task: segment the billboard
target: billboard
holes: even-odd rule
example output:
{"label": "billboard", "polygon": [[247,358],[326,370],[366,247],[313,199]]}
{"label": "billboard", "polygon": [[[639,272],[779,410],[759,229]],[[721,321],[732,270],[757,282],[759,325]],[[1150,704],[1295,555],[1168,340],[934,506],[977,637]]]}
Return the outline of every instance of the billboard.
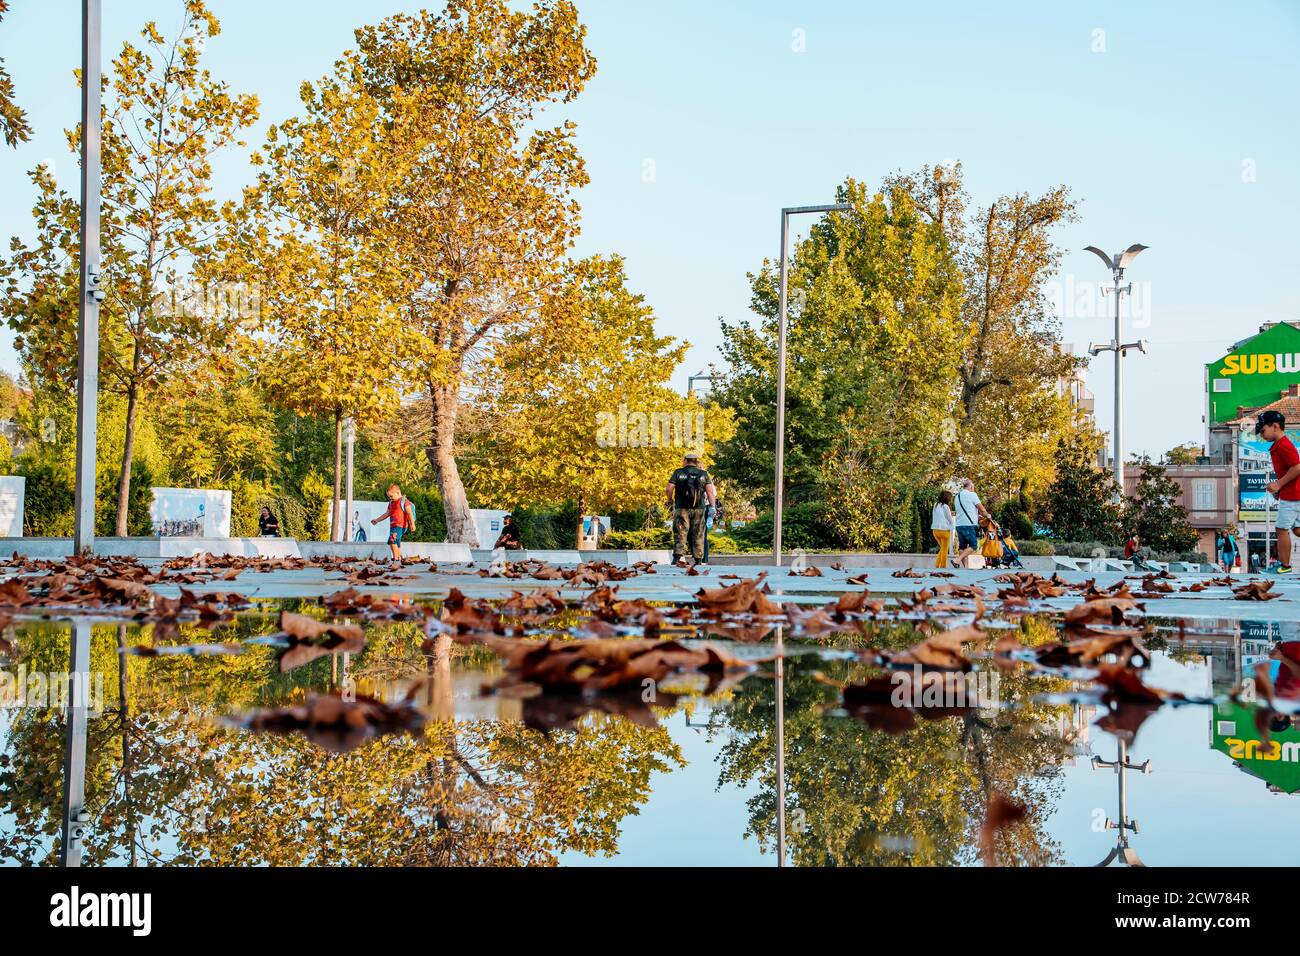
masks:
{"label": "billboard", "polygon": [[1239,522],[1265,522],[1277,508],[1276,499],[1266,491],[1266,486],[1273,478],[1271,471],[1243,471],[1238,474]]}
{"label": "billboard", "polygon": [[1271,788],[1290,794],[1300,791],[1300,733],[1294,727],[1271,733],[1268,741],[1264,742],[1255,724],[1255,708],[1235,701],[1228,701],[1211,708],[1211,748],[1227,755],[1240,769],[1262,780]]}
{"label": "billboard", "polygon": [[150,511],[154,534],[160,537],[225,538],[230,537],[231,494],[229,490],[163,488],[152,488],[153,498]]}
{"label": "billboard", "polygon": [[[383,543],[387,541],[389,530],[388,520],[382,520],[377,524],[370,523],[376,518],[386,518],[389,504],[388,500],[378,501],[353,500],[353,510],[351,542],[376,542]],[[331,533],[335,515],[345,516],[346,502],[339,500],[330,516]]]}
{"label": "billboard", "polygon": [[1240,408],[1256,408],[1276,401],[1289,386],[1300,382],[1300,330],[1287,323],[1279,323],[1242,342],[1218,361],[1206,365],[1208,422],[1210,426],[1237,419]]}

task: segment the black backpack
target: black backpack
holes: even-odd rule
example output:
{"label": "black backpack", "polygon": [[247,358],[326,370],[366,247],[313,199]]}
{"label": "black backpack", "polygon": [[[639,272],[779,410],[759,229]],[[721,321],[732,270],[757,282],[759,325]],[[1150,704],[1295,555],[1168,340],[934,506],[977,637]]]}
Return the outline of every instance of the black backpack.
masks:
{"label": "black backpack", "polygon": [[705,498],[705,473],[697,468],[692,470],[684,470],[676,483],[677,491],[677,506],[682,508],[695,509],[703,507]]}

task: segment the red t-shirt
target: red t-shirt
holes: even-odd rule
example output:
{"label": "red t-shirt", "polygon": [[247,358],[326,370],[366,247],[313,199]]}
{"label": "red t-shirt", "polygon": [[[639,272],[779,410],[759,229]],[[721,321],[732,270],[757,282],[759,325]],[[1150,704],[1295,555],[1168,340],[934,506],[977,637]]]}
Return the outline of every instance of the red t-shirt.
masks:
{"label": "red t-shirt", "polygon": [[[1293,443],[1287,436],[1284,435],[1271,445],[1270,451],[1274,473],[1279,480],[1294,466],[1300,463],[1300,454]],[[1300,480],[1294,480],[1280,489],[1277,497],[1283,500],[1292,501],[1300,501]]]}
{"label": "red t-shirt", "polygon": [[[1292,698],[1300,697],[1300,679],[1295,676],[1285,659],[1280,665],[1274,685],[1275,692],[1279,697]],[[1280,642],[1275,648],[1281,655],[1296,664],[1300,664],[1300,642],[1294,641]]]}
{"label": "red t-shirt", "polygon": [[405,505],[405,498],[400,498],[395,501],[390,501],[387,514],[391,527],[399,527],[404,528],[408,527]]}

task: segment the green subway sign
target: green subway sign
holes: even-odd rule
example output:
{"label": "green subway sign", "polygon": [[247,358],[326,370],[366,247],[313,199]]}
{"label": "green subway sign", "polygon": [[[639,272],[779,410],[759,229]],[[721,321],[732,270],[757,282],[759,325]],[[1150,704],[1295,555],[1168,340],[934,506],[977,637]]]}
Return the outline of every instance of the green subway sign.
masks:
{"label": "green subway sign", "polygon": [[1276,401],[1289,386],[1300,383],[1300,329],[1286,323],[1280,323],[1248,340],[1216,362],[1207,364],[1207,389],[1209,424],[1213,425],[1238,418],[1238,408],[1256,408]]}

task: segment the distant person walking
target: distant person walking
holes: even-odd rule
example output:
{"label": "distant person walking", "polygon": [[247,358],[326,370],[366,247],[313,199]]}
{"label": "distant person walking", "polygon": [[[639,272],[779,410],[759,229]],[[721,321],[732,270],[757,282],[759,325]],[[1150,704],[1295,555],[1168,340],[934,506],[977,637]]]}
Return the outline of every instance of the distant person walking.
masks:
{"label": "distant person walking", "polygon": [[1286,424],[1285,416],[1277,410],[1267,410],[1257,416],[1254,433],[1270,443],[1270,453],[1275,480],[1266,485],[1266,491],[1278,499],[1276,527],[1277,553],[1277,564],[1267,570],[1272,573],[1291,574],[1292,531],[1300,521],[1300,469],[1300,454],[1293,443],[1285,434]]}
{"label": "distant person walking", "polygon": [[950,552],[955,519],[952,506],[953,496],[951,492],[945,489],[940,492],[932,513],[932,533],[939,547],[934,567],[943,568],[947,566]]}
{"label": "distant person walking", "polygon": [[1222,533],[1219,542],[1219,558],[1225,574],[1231,572],[1238,562],[1239,556],[1239,549],[1234,534],[1229,530],[1225,529]]}
{"label": "distant person walking", "polygon": [[370,524],[374,525],[386,519],[390,522],[388,542],[393,560],[402,561],[400,546],[404,536],[414,528],[415,520],[414,510],[410,502],[402,494],[398,485],[392,484],[387,491],[389,506],[385,514],[372,520]]}
{"label": "distant person walking", "polygon": [[683,465],[674,471],[668,480],[666,492],[668,506],[673,514],[674,547],[672,560],[675,565],[685,566],[685,555],[690,552],[697,567],[704,567],[707,509],[716,506],[716,490],[712,478],[700,465],[700,455],[693,453],[684,456]]}
{"label": "distant person walking", "polygon": [[279,524],[277,519],[268,506],[263,506],[258,521],[260,536],[269,537],[278,537],[280,534]]}
{"label": "distant person walking", "polygon": [[954,567],[961,567],[966,557],[979,549],[979,522],[981,518],[992,521],[992,517],[974,490],[974,482],[967,478],[956,495],[954,512],[958,546],[959,550],[954,561]]}

